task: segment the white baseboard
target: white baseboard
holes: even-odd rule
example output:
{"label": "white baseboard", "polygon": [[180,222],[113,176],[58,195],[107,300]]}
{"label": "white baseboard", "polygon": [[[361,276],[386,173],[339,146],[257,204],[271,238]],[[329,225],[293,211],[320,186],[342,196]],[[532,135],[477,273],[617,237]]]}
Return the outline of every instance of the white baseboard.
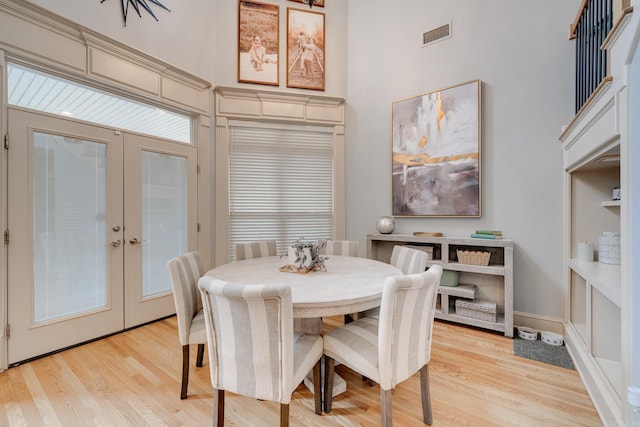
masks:
{"label": "white baseboard", "polygon": [[[550,318],[522,312],[514,312],[514,326],[524,326],[541,331],[548,331],[563,335],[564,331],[564,323],[562,319]],[[513,336],[517,336],[517,333]]]}

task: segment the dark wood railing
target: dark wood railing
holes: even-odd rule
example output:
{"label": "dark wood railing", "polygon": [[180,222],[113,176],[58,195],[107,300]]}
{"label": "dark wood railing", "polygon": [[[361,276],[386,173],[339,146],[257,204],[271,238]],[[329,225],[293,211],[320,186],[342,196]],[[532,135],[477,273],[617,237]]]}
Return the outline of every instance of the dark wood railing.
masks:
{"label": "dark wood railing", "polygon": [[576,114],[607,75],[607,51],[602,49],[602,45],[611,30],[613,23],[613,17],[612,0],[584,0],[579,14],[571,28],[571,35],[576,39],[576,55],[575,108]]}

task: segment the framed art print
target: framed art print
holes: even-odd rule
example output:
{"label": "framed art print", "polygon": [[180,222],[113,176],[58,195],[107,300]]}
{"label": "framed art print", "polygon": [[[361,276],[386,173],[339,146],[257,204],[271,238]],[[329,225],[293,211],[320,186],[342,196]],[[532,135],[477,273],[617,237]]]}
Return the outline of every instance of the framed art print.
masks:
{"label": "framed art print", "polygon": [[287,87],[320,90],[325,90],[325,13],[288,8],[287,13]]}
{"label": "framed art print", "polygon": [[272,85],[279,86],[278,58],[279,48],[279,6],[275,5],[250,1],[239,1],[238,50],[238,81],[242,82]]}
{"label": "framed art print", "polygon": [[[325,5],[325,0],[316,0],[313,2],[313,6],[324,7]],[[308,4],[308,0],[290,0],[290,1],[298,3]]]}
{"label": "framed art print", "polygon": [[480,81],[478,80],[397,101],[392,103],[392,212],[394,216],[481,217],[481,182]]}

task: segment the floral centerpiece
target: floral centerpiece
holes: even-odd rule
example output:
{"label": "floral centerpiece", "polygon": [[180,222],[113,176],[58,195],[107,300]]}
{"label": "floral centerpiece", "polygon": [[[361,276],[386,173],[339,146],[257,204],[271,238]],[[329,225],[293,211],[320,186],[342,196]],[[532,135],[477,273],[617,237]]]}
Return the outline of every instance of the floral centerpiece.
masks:
{"label": "floral centerpiece", "polygon": [[287,255],[289,264],[281,268],[282,271],[287,271],[301,273],[307,273],[311,271],[327,271],[324,262],[327,258],[320,255],[320,250],[323,246],[323,242],[320,246],[317,242],[311,241],[306,241],[301,238],[288,248]]}

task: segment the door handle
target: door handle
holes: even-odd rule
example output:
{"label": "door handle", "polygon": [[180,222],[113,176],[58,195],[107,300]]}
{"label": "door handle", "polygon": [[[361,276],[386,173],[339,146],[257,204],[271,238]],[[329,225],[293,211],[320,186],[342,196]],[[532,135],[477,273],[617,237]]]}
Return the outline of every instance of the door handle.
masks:
{"label": "door handle", "polygon": [[113,247],[117,247],[121,244],[121,240],[114,240],[116,241],[112,241],[111,244]]}
{"label": "door handle", "polygon": [[141,243],[138,239],[134,237],[135,238],[130,239],[129,242],[131,245],[135,245]]}

